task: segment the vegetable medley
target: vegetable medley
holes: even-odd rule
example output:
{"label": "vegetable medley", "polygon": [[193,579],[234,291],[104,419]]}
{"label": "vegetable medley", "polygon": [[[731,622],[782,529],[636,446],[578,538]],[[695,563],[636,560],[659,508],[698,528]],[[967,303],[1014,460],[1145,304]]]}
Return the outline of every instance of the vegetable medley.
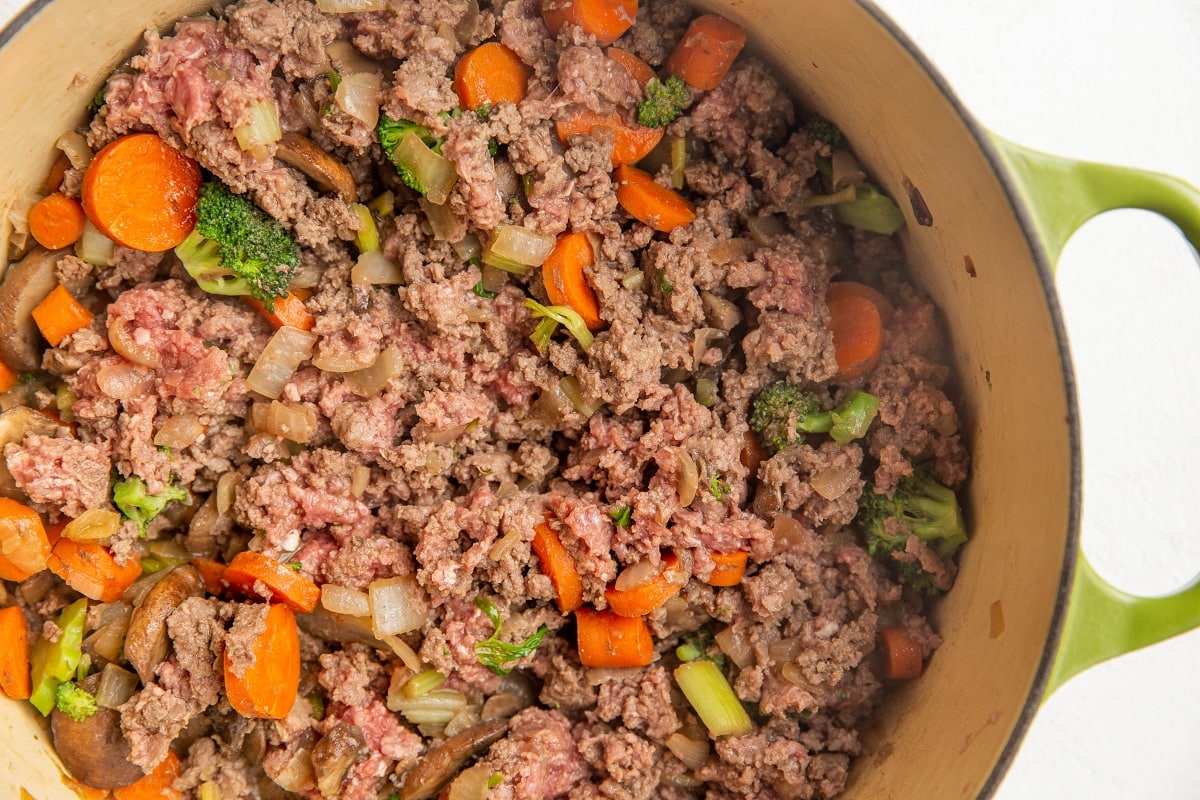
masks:
{"label": "vegetable medley", "polygon": [[46,715],[61,760],[88,797],[259,798],[829,798],[841,792],[864,725],[894,682],[916,679],[940,641],[924,614],[930,601],[951,588],[967,528],[957,498],[969,465],[950,391],[949,351],[933,305],[908,279],[896,234],[905,216],[858,164],[842,131],[794,105],[734,22],[670,0],[242,0],[146,36],[143,50],[105,82],[86,128],[66,133],[38,201],[13,218],[11,265],[0,288],[0,691]]}

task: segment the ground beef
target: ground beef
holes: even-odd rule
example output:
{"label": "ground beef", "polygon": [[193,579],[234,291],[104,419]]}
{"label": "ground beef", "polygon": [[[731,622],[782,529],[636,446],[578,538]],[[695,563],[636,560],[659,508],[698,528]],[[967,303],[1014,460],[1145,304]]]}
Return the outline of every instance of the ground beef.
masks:
{"label": "ground beef", "polygon": [[508,736],[492,746],[482,761],[490,770],[503,776],[503,780],[491,790],[497,798],[509,799],[538,797],[549,800],[566,794],[588,775],[588,768],[572,737],[570,721],[559,712],[532,708],[521,711],[511,721]]}
{"label": "ground beef", "polygon": [[6,465],[17,485],[48,513],[77,517],[87,509],[108,507],[111,459],[108,448],[100,444],[82,442],[68,437],[54,437],[32,434],[19,444],[10,444],[3,449]]}

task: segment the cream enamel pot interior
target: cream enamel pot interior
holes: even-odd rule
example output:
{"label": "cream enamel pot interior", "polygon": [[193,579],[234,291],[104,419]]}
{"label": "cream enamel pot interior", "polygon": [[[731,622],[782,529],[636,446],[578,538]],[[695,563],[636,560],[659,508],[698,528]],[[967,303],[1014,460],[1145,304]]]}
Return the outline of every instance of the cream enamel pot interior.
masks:
{"label": "cream enamel pot interior", "polygon": [[[755,48],[784,74],[803,102],[847,130],[860,158],[905,212],[904,244],[918,281],[941,307],[954,341],[966,432],[974,457],[974,473],[965,498],[973,539],[963,551],[958,585],[933,614],[944,641],[921,680],[897,688],[866,737],[867,752],[856,764],[846,798],[962,798],[992,793],[1043,697],[1081,668],[1200,624],[1200,587],[1153,601],[1130,597],[1106,586],[1078,553],[1080,490],[1078,422],[1070,364],[1052,284],[1052,266],[1068,236],[1089,217],[1105,209],[1128,206],[1155,209],[1177,222],[1193,243],[1200,242],[1200,199],[1188,186],[1161,176],[1046,157],[996,139],[975,124],[907,40],[872,5],[844,0],[706,0],[696,3],[747,26]],[[53,142],[76,123],[105,76],[138,47],[143,30],[210,7],[206,1],[55,0],[33,3],[0,36],[0,220],[28,187],[37,187],[54,157]],[[39,800],[76,798],[63,779],[44,724],[26,703],[0,702],[0,796],[17,798],[21,787]],[[6,230],[0,232],[0,252],[7,250]]]}

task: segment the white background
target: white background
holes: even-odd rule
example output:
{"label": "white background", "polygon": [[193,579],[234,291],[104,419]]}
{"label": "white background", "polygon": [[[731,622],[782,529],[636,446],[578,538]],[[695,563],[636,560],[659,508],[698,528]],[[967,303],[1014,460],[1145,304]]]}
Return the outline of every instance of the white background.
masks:
{"label": "white background", "polygon": [[[1060,266],[1059,285],[1080,385],[1085,447],[1084,547],[1101,573],[1125,590],[1148,595],[1165,593],[1189,581],[1200,569],[1200,515],[1192,513],[1200,485],[1200,425],[1193,419],[1200,395],[1200,269],[1174,227],[1144,212],[1116,212],[1089,223],[1069,244]],[[1169,172],[1200,186],[1200,4],[1183,0],[969,0],[877,0],[934,63],[978,120],[1002,135],[1032,147],[1079,158],[1129,164]],[[1042,709],[997,797],[1001,800],[1074,799],[1104,800],[1200,798],[1200,633],[1192,633],[1092,669],[1059,690]],[[0,0],[0,18],[8,19],[22,3]]]}

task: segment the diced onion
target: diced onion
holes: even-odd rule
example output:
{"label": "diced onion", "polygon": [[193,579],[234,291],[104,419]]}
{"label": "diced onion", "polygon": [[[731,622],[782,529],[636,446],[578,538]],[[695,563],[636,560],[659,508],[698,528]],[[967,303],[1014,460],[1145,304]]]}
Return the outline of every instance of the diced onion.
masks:
{"label": "diced onion", "polygon": [[467,697],[461,692],[450,689],[437,689],[415,698],[397,697],[389,704],[389,708],[400,713],[410,724],[436,726],[448,724],[467,704]]}
{"label": "diced onion", "polygon": [[836,500],[846,493],[856,482],[859,477],[858,469],[848,467],[831,467],[815,474],[808,480],[814,491],[823,498],[827,500]]}
{"label": "diced onion", "polygon": [[452,718],[450,722],[446,724],[443,734],[447,737],[451,737],[476,726],[480,723],[481,719],[478,706],[468,705]]}
{"label": "diced onion", "polygon": [[[503,559],[521,540],[521,532],[514,527],[492,545],[488,552],[488,557],[492,560],[497,562]],[[514,486],[515,489],[515,484],[508,484]]]}
{"label": "diced onion", "polygon": [[708,254],[713,263],[719,265],[725,265],[737,261],[742,261],[749,257],[753,249],[753,242],[744,238],[731,238],[720,241],[709,250]]}
{"label": "diced onion", "polygon": [[421,628],[428,619],[428,606],[424,593],[412,574],[373,581],[368,587],[368,591],[373,628],[376,636],[397,635]]}
{"label": "diced onion", "polygon": [[714,641],[722,652],[739,668],[746,668],[754,662],[754,655],[747,637],[735,631],[734,627],[728,626],[714,636]]}
{"label": "diced onion", "polygon": [[386,11],[388,7],[388,0],[316,0],[316,6],[318,10],[328,13],[353,13],[377,11]]}
{"label": "diced onion", "polygon": [[390,157],[396,165],[408,171],[413,179],[423,190],[422,194],[432,203],[441,205],[446,202],[458,178],[455,162],[431,149],[415,132],[409,131],[403,136]]}
{"label": "diced onion", "polygon": [[664,742],[667,748],[686,766],[690,769],[698,769],[706,763],[710,752],[709,742],[702,740],[697,740],[687,737],[680,733],[672,733]]}
{"label": "diced onion", "polygon": [[448,793],[447,800],[485,800],[489,792],[489,786],[493,770],[485,764],[477,764],[460,772],[450,784]]}
{"label": "diced onion", "polygon": [[428,220],[435,239],[442,241],[453,242],[461,241],[466,233],[466,221],[457,215],[448,204],[436,204],[423,197],[418,201]]}
{"label": "diced onion", "polygon": [[111,318],[107,327],[107,335],[112,349],[132,363],[153,368],[159,365],[161,358],[160,353],[144,343],[138,342],[135,334],[129,330],[128,324],[125,320],[118,318]]}
{"label": "diced onion", "polygon": [[131,698],[136,688],[139,679],[137,675],[112,663],[108,663],[101,672],[96,694],[97,705],[104,708],[117,709]]}
{"label": "diced onion", "polygon": [[553,235],[540,233],[519,225],[502,223],[493,229],[491,239],[482,256],[483,261],[505,271],[522,273],[530,267],[541,265],[555,247],[556,239]]}
{"label": "diced onion", "polygon": [[224,515],[228,512],[236,498],[237,487],[241,483],[242,477],[238,472],[225,472],[218,480],[216,490],[216,507],[219,514]]}
{"label": "diced onion", "polygon": [[169,417],[163,424],[155,435],[153,440],[154,446],[175,449],[181,449],[193,445],[204,433],[205,429],[199,418],[193,414],[182,414]]}
{"label": "diced onion", "polygon": [[423,667],[423,663],[417,653],[405,642],[399,636],[393,635],[383,636],[378,638],[385,643],[410,671],[418,671]]}
{"label": "diced onion", "polygon": [[335,101],[342,110],[364,123],[373,130],[378,122],[382,97],[380,76],[374,72],[360,72],[349,74],[344,74],[335,92]]}
{"label": "diced onion", "polygon": [[187,563],[190,559],[190,554],[178,543],[173,539],[159,539],[150,542],[148,546],[149,553],[164,564],[171,567]]}
{"label": "diced onion", "polygon": [[327,610],[334,613],[358,617],[367,617],[371,614],[369,599],[366,592],[334,584],[324,584],[321,588],[321,604]]}
{"label": "diced onion", "polygon": [[108,266],[115,250],[115,243],[99,231],[89,220],[85,220],[84,231],[75,246],[76,256],[87,263],[97,266]]}
{"label": "diced onion", "polygon": [[154,372],[143,365],[122,362],[101,367],[96,374],[97,385],[103,394],[118,400],[127,400],[145,394],[151,390],[154,380]]}
{"label": "diced onion", "polygon": [[655,578],[662,570],[662,563],[654,563],[650,558],[643,558],[637,562],[623,569],[617,576],[614,582],[614,588],[618,591],[627,591],[645,585]]}
{"label": "diced onion", "polygon": [[269,403],[256,403],[252,408],[251,420],[257,430],[301,444],[309,442],[317,429],[317,419],[315,410],[311,406],[304,404],[283,403],[273,400]]}
{"label": "diced onion", "polygon": [[803,651],[803,645],[800,639],[795,637],[791,637],[774,641],[768,647],[768,654],[772,661],[776,663],[794,662]]}
{"label": "diced onion", "polygon": [[754,242],[760,245],[768,245],[772,240],[787,232],[780,220],[772,214],[763,214],[749,219],[746,224],[747,230]]}
{"label": "diced onion", "polygon": [[62,531],[62,535],[71,541],[78,542],[107,543],[110,538],[117,533],[121,525],[121,515],[114,511],[96,508],[86,510],[79,516],[69,522]]}
{"label": "diced onion", "polygon": [[317,335],[291,326],[283,326],[275,332],[247,377],[246,384],[248,388],[268,398],[277,399],[286,385],[302,362],[310,358],[317,340]]}
{"label": "diced onion", "polygon": [[292,754],[283,767],[269,776],[275,783],[286,791],[300,793],[312,790],[315,786],[315,776],[309,750],[298,750]]}
{"label": "diced onion", "polygon": [[623,287],[631,291],[641,289],[645,282],[645,278],[644,271],[639,269],[634,269],[627,272],[622,278],[621,283]]}
{"label": "diced onion", "polygon": [[701,293],[701,300],[705,315],[706,322],[710,325],[723,331],[728,332],[741,322],[743,314],[735,302],[704,289]]}
{"label": "diced onion", "polygon": [[249,107],[250,122],[234,128],[233,134],[240,148],[249,154],[257,161],[264,161],[271,157],[271,150],[269,146],[277,142],[283,137],[277,108],[273,97],[259,101]]}
{"label": "diced onion", "polygon": [[[350,373],[367,368],[367,363],[373,363],[375,356],[369,349],[359,352],[348,348],[319,346],[311,361],[313,366],[325,372],[340,373]],[[322,345],[329,343],[325,341]]]}
{"label": "diced onion", "polygon": [[477,235],[473,233],[469,233],[458,241],[452,242],[451,247],[462,261],[468,261],[473,258],[481,256],[482,250],[482,244]]}
{"label": "diced onion", "polygon": [[692,503],[697,494],[699,478],[698,469],[694,459],[681,448],[675,448],[675,454],[678,467],[677,482],[677,488],[680,506],[687,507]]}
{"label": "diced onion", "polygon": [[480,8],[477,0],[468,0],[466,10],[455,27],[455,35],[461,45],[468,45],[473,38],[479,21],[480,13]]}
{"label": "diced onion", "polygon": [[746,710],[716,663],[702,659],[681,664],[674,672],[676,683],[712,736],[743,735],[753,730],[753,724]]}
{"label": "diced onion", "polygon": [[380,352],[371,366],[351,372],[345,374],[345,380],[349,389],[357,395],[365,398],[380,394],[387,386],[390,380],[400,374],[402,367],[400,353],[394,345],[390,345]]}
{"label": "diced onion", "polygon": [[[343,76],[359,73],[382,72],[382,64],[366,56],[349,41],[338,39],[326,46],[325,51],[331,62],[334,70],[338,75]],[[319,8],[322,3],[318,3]]]}
{"label": "diced onion", "polygon": [[604,405],[604,400],[595,397],[589,402],[585,402],[579,380],[572,374],[561,379],[559,383],[560,388],[577,412],[586,417],[590,417]]}
{"label": "diced onion", "polygon": [[361,253],[351,271],[350,279],[352,284],[357,286],[370,285],[397,285],[405,283],[401,267],[389,259],[380,250],[374,250]]}
{"label": "diced onion", "polygon": [[85,170],[90,163],[94,155],[92,149],[87,143],[83,135],[73,130],[63,133],[56,142],[56,148],[66,155],[72,167],[78,170]]}
{"label": "diced onion", "polygon": [[481,710],[481,720],[491,720],[511,717],[528,706],[528,700],[522,696],[509,692],[502,692],[491,696],[485,701]]}
{"label": "diced onion", "polygon": [[351,476],[351,494],[356,497],[361,497],[369,484],[371,476],[371,469],[365,465],[360,464],[355,466]]}

